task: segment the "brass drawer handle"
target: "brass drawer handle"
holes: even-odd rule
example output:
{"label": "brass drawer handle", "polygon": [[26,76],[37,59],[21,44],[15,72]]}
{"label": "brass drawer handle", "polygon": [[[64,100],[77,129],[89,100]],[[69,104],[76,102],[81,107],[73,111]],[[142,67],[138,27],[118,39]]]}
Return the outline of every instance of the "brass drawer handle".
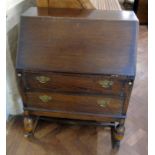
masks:
{"label": "brass drawer handle", "polygon": [[37,76],[36,79],[37,80],[41,83],[45,83],[51,80],[49,79],[51,78],[44,76]]}
{"label": "brass drawer handle", "polygon": [[42,102],[46,103],[52,100],[52,97],[47,95],[41,95],[43,96],[39,96],[39,98]]}
{"label": "brass drawer handle", "polygon": [[100,83],[99,84],[104,88],[108,88],[112,86],[114,82],[112,81],[106,80],[102,80],[98,82]]}
{"label": "brass drawer handle", "polygon": [[101,107],[106,108],[107,106],[108,104],[109,106],[110,100],[111,99],[106,99],[102,100],[98,100],[97,102]]}

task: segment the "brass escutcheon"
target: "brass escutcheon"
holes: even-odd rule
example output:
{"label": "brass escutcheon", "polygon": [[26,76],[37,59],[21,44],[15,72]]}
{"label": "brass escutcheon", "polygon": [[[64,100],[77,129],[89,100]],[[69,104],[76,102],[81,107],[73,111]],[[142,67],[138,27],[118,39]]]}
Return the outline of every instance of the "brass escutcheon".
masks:
{"label": "brass escutcheon", "polygon": [[102,100],[98,100],[97,102],[100,106],[104,108],[110,103],[110,99],[104,99]]}
{"label": "brass escutcheon", "polygon": [[49,79],[51,78],[44,76],[37,76],[36,79],[37,80],[41,83],[45,83],[51,80]]}
{"label": "brass escutcheon", "polygon": [[43,102],[45,103],[50,101],[51,99],[52,101],[52,97],[47,95],[41,95],[43,96],[39,96],[39,99]]}
{"label": "brass escutcheon", "polygon": [[113,81],[105,80],[100,80],[99,83],[103,88],[108,88],[112,86],[114,82]]}

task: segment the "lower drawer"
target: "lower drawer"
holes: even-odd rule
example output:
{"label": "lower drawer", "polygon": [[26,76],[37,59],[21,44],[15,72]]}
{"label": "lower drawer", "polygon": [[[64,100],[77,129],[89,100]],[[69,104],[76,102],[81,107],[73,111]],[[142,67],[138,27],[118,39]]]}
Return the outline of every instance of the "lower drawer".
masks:
{"label": "lower drawer", "polygon": [[25,99],[25,103],[27,107],[44,109],[48,110],[52,110],[66,112],[74,112],[78,113],[79,112],[85,113],[102,114],[120,114],[122,111],[122,105],[123,101],[118,97],[113,97],[97,95],[93,95],[89,96],[90,95],[85,95],[75,94],[77,95],[72,94],[68,94],[52,93],[46,93],[28,92],[30,93],[26,93]]}

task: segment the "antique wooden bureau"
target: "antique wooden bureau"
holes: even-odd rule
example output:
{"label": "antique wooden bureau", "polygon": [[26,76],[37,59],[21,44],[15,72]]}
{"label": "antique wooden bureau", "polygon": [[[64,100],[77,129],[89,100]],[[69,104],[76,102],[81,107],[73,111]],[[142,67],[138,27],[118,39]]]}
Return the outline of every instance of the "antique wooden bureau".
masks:
{"label": "antique wooden bureau", "polygon": [[25,12],[21,17],[19,41],[16,67],[19,86],[23,100],[24,110],[24,123],[26,135],[32,134],[34,129],[36,116],[54,118],[59,118],[65,120],[73,120],[111,127],[112,131],[112,138],[113,146],[119,146],[120,141],[123,137],[125,128],[124,126],[129,100],[135,76],[136,68],[136,50],[138,26],[138,20],[133,12],[121,11],[109,11],[87,10],[57,9],[49,9],[32,7]]}

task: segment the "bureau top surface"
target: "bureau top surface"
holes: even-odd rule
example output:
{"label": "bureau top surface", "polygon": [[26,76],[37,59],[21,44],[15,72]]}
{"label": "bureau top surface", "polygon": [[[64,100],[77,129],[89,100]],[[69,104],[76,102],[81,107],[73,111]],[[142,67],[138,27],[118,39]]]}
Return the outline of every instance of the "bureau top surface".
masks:
{"label": "bureau top surface", "polygon": [[21,19],[20,30],[20,34],[18,48],[17,60],[16,69],[31,70],[51,71],[60,72],[77,73],[100,74],[110,74],[134,76],[135,75],[137,34],[138,28],[138,21],[136,17],[133,12],[125,11],[110,11],[88,10],[57,9],[48,9],[42,8],[38,9],[34,7],[28,10],[22,15]]}

